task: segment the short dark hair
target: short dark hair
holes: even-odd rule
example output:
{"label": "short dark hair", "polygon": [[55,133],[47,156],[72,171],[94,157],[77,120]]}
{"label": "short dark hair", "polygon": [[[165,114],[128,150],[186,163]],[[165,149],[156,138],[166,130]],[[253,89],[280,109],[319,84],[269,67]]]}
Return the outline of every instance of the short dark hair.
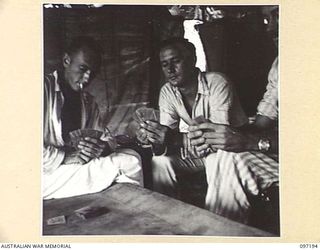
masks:
{"label": "short dark hair", "polygon": [[80,51],[86,52],[90,58],[93,62],[94,67],[98,70],[101,64],[101,59],[102,49],[94,38],[87,36],[77,36],[79,37],[74,37],[70,42],[65,49],[65,53],[69,54],[71,56]]}
{"label": "short dark hair", "polygon": [[186,58],[188,58],[195,62],[196,62],[196,50],[194,45],[186,39],[179,37],[174,37],[169,39],[161,41],[159,45],[159,52],[163,49],[167,47],[176,47],[186,49],[184,50],[188,53],[181,55],[184,56]]}

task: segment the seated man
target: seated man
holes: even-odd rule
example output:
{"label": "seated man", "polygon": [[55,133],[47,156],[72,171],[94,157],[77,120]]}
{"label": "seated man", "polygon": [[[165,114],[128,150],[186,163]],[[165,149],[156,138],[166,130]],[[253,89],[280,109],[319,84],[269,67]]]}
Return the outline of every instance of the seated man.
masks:
{"label": "seated man", "polygon": [[[107,136],[107,129],[102,126],[97,105],[89,94],[83,91],[83,87],[91,82],[94,73],[100,68],[100,50],[94,40],[88,37],[80,37],[73,40],[63,56],[62,67],[50,74],[45,76],[44,83],[44,127],[43,134],[44,138],[43,157],[43,199],[68,197],[72,196],[98,192],[108,187],[114,182],[126,182],[143,185],[141,162],[140,156],[134,150],[124,149],[113,152],[111,138]],[[89,136],[81,139],[76,148],[69,146],[69,132],[85,128],[89,128],[102,131],[103,135],[99,139]]]}
{"label": "seated man", "polygon": [[[188,133],[188,126],[195,123],[195,118],[201,117],[215,123],[230,125],[237,127],[247,123],[247,119],[237,99],[230,83],[221,73],[207,72],[208,73],[201,72],[195,67],[196,57],[194,45],[189,42],[180,38],[174,38],[163,42],[160,48],[160,61],[165,78],[167,82],[161,89],[159,98],[160,118],[160,123],[149,121],[141,124],[141,128],[137,134],[137,138],[143,141],[146,137],[152,145],[155,153],[159,155],[152,158],[152,164],[153,186],[155,191],[174,197],[179,197],[179,180],[185,175],[197,173],[204,170],[208,165],[212,164],[209,157],[182,157],[178,152],[170,152],[170,145],[175,142],[171,136],[176,133]],[[166,152],[167,145],[169,147]]]}
{"label": "seated man", "polygon": [[[216,213],[244,223],[248,223],[252,209],[252,205],[250,201],[252,198],[264,193],[271,187],[277,186],[279,181],[277,155],[278,147],[278,59],[276,57],[269,72],[267,90],[264,95],[258,106],[255,122],[239,130],[228,126],[224,126],[208,122],[194,126],[190,126],[188,135],[191,140],[191,145],[196,146],[198,151],[202,151],[208,148],[218,149],[213,162],[207,169],[208,186],[208,190],[206,198],[206,208]],[[264,7],[263,11],[267,18],[267,31],[277,45],[277,37],[278,21],[277,6],[273,7]]]}

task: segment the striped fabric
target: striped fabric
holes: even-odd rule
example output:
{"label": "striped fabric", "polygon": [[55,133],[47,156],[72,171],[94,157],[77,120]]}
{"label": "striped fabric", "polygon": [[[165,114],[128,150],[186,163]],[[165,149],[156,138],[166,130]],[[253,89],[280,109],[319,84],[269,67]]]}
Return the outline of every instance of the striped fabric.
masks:
{"label": "striped fabric", "polygon": [[246,152],[236,153],[219,150],[214,154],[210,154],[206,159],[206,171],[208,183],[208,189],[206,199],[206,208],[211,211],[218,214],[243,223],[248,223],[251,208],[248,197],[253,195],[258,195],[258,193],[275,184],[277,185],[279,180],[278,163],[270,157],[260,152]]}
{"label": "striped fabric", "polygon": [[[192,109],[191,117],[185,107],[181,93],[178,88],[173,86],[167,82],[161,89],[159,97],[160,123],[174,129],[178,128],[181,133],[188,133],[188,127],[196,117],[201,116],[216,123],[236,126],[240,126],[247,123],[247,118],[242,109],[238,99],[233,89],[232,85],[223,74],[214,72],[202,72],[198,71],[198,88],[196,97]],[[154,190],[167,195],[175,197],[179,197],[178,190],[179,177],[185,175],[203,171],[205,167],[204,160],[199,158],[191,159],[186,158],[182,159],[179,154],[172,156],[153,156],[152,161],[153,186]]]}
{"label": "striped fabric", "polygon": [[[215,123],[235,126],[235,127],[243,125],[248,122],[246,115],[243,111],[238,98],[230,82],[223,74],[215,72],[198,72],[198,89],[194,104],[192,108],[191,117],[185,107],[181,93],[177,87],[173,87],[170,83],[166,83],[162,88],[159,95],[160,123],[174,129],[179,127],[179,131],[183,133],[188,131],[188,126],[193,123],[192,119],[201,116]],[[183,159],[178,155],[173,156],[153,156],[152,163],[153,187],[155,191],[174,197],[178,197],[178,187],[184,175],[194,174],[200,171],[205,171],[207,165],[204,158]]]}
{"label": "striped fabric", "polygon": [[[260,152],[246,152],[236,153],[219,150],[215,153],[211,153],[205,159],[187,159],[183,160],[178,157],[167,156],[153,157],[153,178],[155,190],[172,196],[175,192],[180,175],[194,173],[205,169],[207,177],[208,187],[206,198],[206,208],[211,211],[218,214],[243,223],[248,223],[251,210],[250,197],[257,195],[272,185],[278,185],[279,179],[277,157],[271,157]],[[180,114],[182,100],[179,101],[181,95],[174,89],[170,85],[166,84],[162,89],[160,94],[159,103],[161,114],[161,123],[173,128],[177,127],[179,119],[185,117]],[[278,59],[276,58],[269,73],[267,90],[262,101],[259,104],[257,114],[267,116],[275,121],[278,117]],[[226,103],[221,102],[221,108],[215,109],[214,113],[208,112],[206,104],[202,108],[202,115],[217,123],[221,123],[220,119],[225,120],[223,111]],[[193,118],[199,114],[195,112],[198,99],[196,99],[195,106],[193,112]],[[204,104],[206,96],[198,95],[204,100],[199,103]],[[181,127],[184,123],[180,120],[180,131],[184,132]],[[225,94],[215,97],[218,99],[224,96]],[[216,115],[221,118],[215,119]],[[214,99],[212,95],[209,99]],[[225,124],[229,124],[226,120]],[[210,114],[210,117],[205,116]]]}
{"label": "striped fabric", "polygon": [[183,159],[178,155],[173,155],[167,156],[161,155],[163,156],[152,156],[152,166],[153,186],[153,190],[160,193],[165,194],[174,198],[180,198],[179,188],[180,180],[186,175],[192,175],[205,170],[204,158],[187,159]]}
{"label": "striped fabric", "polygon": [[[277,161],[278,155],[267,155],[260,152],[245,152],[237,153],[218,150],[217,154],[210,154],[206,159],[206,171],[208,183],[208,189],[206,199],[206,208],[211,211],[218,214],[243,223],[248,223],[251,210],[250,197],[257,195],[272,185],[278,185],[279,179],[279,175],[278,171],[279,165]],[[258,115],[266,116],[273,120],[278,120],[278,59],[276,57],[269,72],[267,90],[259,104],[257,110]]]}

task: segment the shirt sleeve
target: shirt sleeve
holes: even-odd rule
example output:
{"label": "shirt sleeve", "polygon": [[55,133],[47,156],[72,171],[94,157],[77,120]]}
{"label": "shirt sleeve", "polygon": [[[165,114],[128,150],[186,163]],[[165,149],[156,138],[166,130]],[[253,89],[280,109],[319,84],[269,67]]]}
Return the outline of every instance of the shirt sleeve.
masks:
{"label": "shirt sleeve", "polygon": [[53,146],[44,146],[43,151],[43,169],[44,173],[49,173],[53,171],[59,167],[62,163],[64,159],[65,153],[64,151]]}
{"label": "shirt sleeve", "polygon": [[170,93],[168,89],[164,88],[167,86],[163,86],[160,92],[159,99],[160,120],[160,124],[163,125],[167,126],[172,129],[173,129],[177,128],[178,124],[179,118],[175,110],[174,106],[172,102],[173,98],[172,93]]}
{"label": "shirt sleeve", "polygon": [[[62,163],[64,159],[65,154],[63,150],[57,147],[50,144],[50,139],[52,136],[49,132],[49,122],[50,124],[52,118],[50,115],[50,107],[52,107],[54,101],[52,95],[49,94],[53,91],[50,91],[50,77],[46,77],[44,81],[44,107],[43,112],[44,110],[43,119],[44,117],[43,130],[43,156],[42,161],[43,169],[44,173],[50,173],[59,167]],[[54,81],[54,78],[51,80]]]}
{"label": "shirt sleeve", "polygon": [[210,116],[209,118],[212,122],[220,124],[230,125],[230,110],[232,106],[233,95],[233,91],[231,86],[224,77],[220,76],[216,79],[213,79],[214,82],[210,83],[213,85],[210,90],[210,98],[209,102]]}
{"label": "shirt sleeve", "polygon": [[260,115],[266,116],[275,121],[278,117],[278,65],[277,58],[273,64],[268,76],[268,82],[267,89],[264,95],[262,100],[260,102],[257,109],[257,114]]}

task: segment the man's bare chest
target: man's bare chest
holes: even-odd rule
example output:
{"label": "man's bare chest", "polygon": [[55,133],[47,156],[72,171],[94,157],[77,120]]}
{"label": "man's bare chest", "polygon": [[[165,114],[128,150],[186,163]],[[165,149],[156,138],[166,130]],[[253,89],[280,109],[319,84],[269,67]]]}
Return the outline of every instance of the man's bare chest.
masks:
{"label": "man's bare chest", "polygon": [[196,91],[188,93],[185,94],[182,94],[182,97],[184,105],[190,116],[191,116],[193,107],[195,103]]}

